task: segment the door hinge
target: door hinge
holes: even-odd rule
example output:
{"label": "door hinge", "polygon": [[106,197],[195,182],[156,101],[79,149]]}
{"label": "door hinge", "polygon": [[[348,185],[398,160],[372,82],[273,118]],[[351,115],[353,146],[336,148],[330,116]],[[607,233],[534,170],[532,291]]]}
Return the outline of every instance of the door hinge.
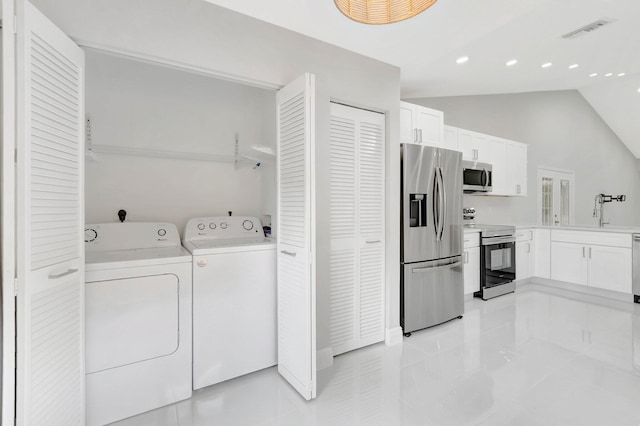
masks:
{"label": "door hinge", "polygon": [[13,33],[16,34],[17,34],[17,17],[18,16],[14,15],[13,20]]}
{"label": "door hinge", "polygon": [[14,296],[17,297],[18,293],[18,280],[16,277],[14,280]]}

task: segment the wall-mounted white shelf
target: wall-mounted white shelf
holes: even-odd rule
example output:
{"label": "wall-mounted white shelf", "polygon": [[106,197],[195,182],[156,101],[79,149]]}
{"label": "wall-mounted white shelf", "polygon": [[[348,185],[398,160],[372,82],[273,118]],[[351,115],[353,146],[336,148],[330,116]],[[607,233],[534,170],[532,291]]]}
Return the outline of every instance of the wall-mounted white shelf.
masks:
{"label": "wall-mounted white shelf", "polygon": [[242,156],[211,154],[188,152],[174,151],[134,147],[129,147],[110,145],[92,145],[87,148],[87,152],[90,157],[95,159],[97,154],[105,154],[118,155],[135,156],[157,158],[216,162],[241,164],[254,164],[256,161],[261,162],[262,160]]}
{"label": "wall-mounted white shelf", "polygon": [[263,163],[273,163],[275,160],[275,149],[269,146],[255,145],[248,150],[242,153],[241,157],[248,160],[252,160],[256,162]]}

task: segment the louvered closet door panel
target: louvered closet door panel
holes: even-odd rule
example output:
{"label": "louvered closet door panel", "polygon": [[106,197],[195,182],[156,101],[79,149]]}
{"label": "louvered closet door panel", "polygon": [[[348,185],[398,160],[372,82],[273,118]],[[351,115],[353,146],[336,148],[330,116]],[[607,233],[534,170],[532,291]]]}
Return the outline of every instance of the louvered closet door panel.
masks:
{"label": "louvered closet door panel", "polygon": [[360,204],[359,213],[359,229],[361,237],[366,238],[372,237],[374,240],[383,237],[384,231],[384,121],[380,121],[380,114],[376,114],[367,121],[363,121],[360,126],[359,139],[359,200]]}
{"label": "louvered closet door panel", "polygon": [[367,244],[360,250],[359,265],[359,337],[360,345],[364,346],[384,340],[384,247],[381,242]]}
{"label": "louvered closet door panel", "polygon": [[385,222],[384,153],[385,127],[383,114],[368,113],[361,121],[359,131],[359,165],[358,169],[359,205],[359,234],[361,246],[359,256],[359,315],[358,321],[360,346],[364,346],[384,340],[384,293],[385,277],[384,264],[385,260],[384,249],[384,226]]}
{"label": "louvered closet door panel", "polygon": [[384,115],[338,104],[332,103],[330,127],[330,227],[331,247],[330,251],[331,317],[330,325],[331,345],[335,355],[383,340],[384,334],[384,269]]}
{"label": "louvered closet door panel", "polygon": [[330,332],[331,345],[335,355],[354,349],[356,340],[357,300],[355,283],[357,279],[356,260],[357,252],[356,167],[356,121],[345,117],[346,106],[331,104],[330,131],[330,219],[329,223],[330,243]]}
{"label": "louvered closet door panel", "polygon": [[314,218],[312,199],[314,192],[313,169],[314,131],[314,79],[312,75],[306,74],[279,91],[277,95],[278,127],[278,209],[277,213],[278,261],[278,372],[306,399],[316,398],[315,289]]}
{"label": "louvered closet door panel", "polygon": [[28,425],[84,425],[84,290],[83,286],[84,264],[83,244],[84,118],[84,53],[77,46],[29,3],[21,0],[17,4],[18,19],[17,50],[18,155],[17,172],[17,269],[18,273],[17,336],[17,423]]}

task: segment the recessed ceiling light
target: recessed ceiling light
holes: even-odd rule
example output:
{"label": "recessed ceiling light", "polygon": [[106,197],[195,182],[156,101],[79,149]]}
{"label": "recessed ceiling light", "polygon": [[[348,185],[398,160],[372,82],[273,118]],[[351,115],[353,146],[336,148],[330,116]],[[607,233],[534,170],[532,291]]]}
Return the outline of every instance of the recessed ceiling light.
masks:
{"label": "recessed ceiling light", "polygon": [[640,88],[638,88],[638,93],[640,93]]}
{"label": "recessed ceiling light", "polygon": [[506,66],[512,66],[517,64],[519,60],[513,59],[506,62]]}
{"label": "recessed ceiling light", "polygon": [[458,58],[456,61],[457,64],[463,64],[469,61],[469,57],[468,56],[465,56]]}
{"label": "recessed ceiling light", "polygon": [[543,63],[542,68],[547,68],[552,66],[552,63],[550,62],[544,64]]}
{"label": "recessed ceiling light", "polygon": [[573,64],[568,67],[570,69],[574,69],[580,66],[577,64]]}
{"label": "recessed ceiling light", "polygon": [[627,74],[623,72],[621,73],[620,73],[616,76],[620,77],[624,76]]}
{"label": "recessed ceiling light", "polygon": [[593,73],[588,76],[590,77],[594,77],[598,76],[598,73]]}
{"label": "recessed ceiling light", "polygon": [[605,77],[609,77],[613,75],[613,73],[609,73],[605,74]]}

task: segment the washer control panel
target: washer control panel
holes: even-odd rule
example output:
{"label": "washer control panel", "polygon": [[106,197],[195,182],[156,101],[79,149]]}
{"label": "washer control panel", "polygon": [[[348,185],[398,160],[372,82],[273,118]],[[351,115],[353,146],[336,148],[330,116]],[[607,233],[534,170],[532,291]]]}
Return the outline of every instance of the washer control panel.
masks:
{"label": "washer control panel", "polygon": [[84,233],[85,249],[89,251],[122,250],[181,246],[180,238],[177,227],[173,224],[168,223],[146,222],[126,222],[118,223],[86,224]]}
{"label": "washer control panel", "polygon": [[203,239],[227,239],[264,237],[261,221],[258,218],[245,216],[220,216],[218,217],[212,217],[196,218],[189,220],[185,228],[184,237],[184,241],[189,241]]}

